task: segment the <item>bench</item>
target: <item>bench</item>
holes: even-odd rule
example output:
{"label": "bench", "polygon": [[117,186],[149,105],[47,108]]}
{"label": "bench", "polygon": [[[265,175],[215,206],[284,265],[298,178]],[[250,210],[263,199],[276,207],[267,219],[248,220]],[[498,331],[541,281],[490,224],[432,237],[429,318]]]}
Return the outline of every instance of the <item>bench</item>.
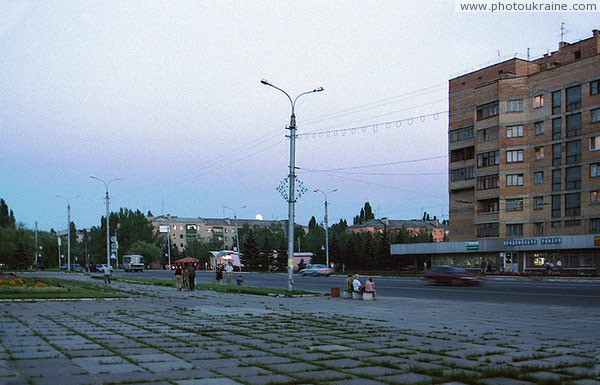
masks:
{"label": "bench", "polygon": [[374,292],[373,292],[366,291],[362,293],[362,300],[369,301],[371,301],[375,299]]}
{"label": "bench", "polygon": [[341,298],[344,299],[352,299],[352,291],[347,290],[343,290],[342,293]]}
{"label": "bench", "polygon": [[363,292],[359,291],[352,291],[351,298],[354,300],[362,300],[363,298]]}

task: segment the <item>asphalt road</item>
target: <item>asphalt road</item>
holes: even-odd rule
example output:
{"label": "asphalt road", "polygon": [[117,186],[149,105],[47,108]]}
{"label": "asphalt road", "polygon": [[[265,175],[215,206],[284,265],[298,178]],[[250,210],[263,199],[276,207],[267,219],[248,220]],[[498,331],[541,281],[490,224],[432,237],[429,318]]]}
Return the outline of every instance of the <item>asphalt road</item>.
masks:
{"label": "asphalt road", "polygon": [[[432,285],[417,277],[374,277],[378,295],[382,296],[404,298],[449,300],[503,304],[510,303],[548,305],[557,304],[563,306],[586,307],[600,307],[600,279],[546,277],[540,278],[504,277],[487,277],[482,285],[473,287],[467,286],[446,286]],[[331,287],[343,287],[345,276],[337,275],[326,277],[303,277],[299,275],[294,275],[294,289],[325,293],[329,293]],[[243,273],[245,285],[283,288],[287,288],[287,274],[279,273]],[[172,271],[149,270],[141,273],[125,273],[118,270],[115,275],[139,275],[166,278],[172,277]],[[198,282],[214,282],[215,274],[211,272],[198,271],[196,277]]]}

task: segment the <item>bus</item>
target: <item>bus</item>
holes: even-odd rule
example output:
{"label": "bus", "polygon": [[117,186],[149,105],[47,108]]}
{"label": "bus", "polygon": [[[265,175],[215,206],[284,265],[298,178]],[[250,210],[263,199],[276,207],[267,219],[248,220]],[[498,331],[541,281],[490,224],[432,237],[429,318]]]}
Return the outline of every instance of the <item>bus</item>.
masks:
{"label": "bus", "polygon": [[126,255],[124,256],[123,257],[123,267],[126,272],[127,272],[134,271],[132,272],[140,271],[140,272],[144,270],[144,261],[143,256],[139,255]]}

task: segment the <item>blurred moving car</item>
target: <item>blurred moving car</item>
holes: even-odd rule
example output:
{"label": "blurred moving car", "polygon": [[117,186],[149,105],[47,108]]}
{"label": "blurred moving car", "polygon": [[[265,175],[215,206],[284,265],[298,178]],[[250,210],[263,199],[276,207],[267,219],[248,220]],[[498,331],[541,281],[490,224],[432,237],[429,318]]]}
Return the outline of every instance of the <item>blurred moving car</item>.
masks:
{"label": "blurred moving car", "polygon": [[463,268],[446,265],[432,267],[424,271],[423,278],[437,284],[446,284],[451,285],[455,284],[464,285],[477,285],[481,283],[481,279],[476,275]]}
{"label": "blurred moving car", "polygon": [[309,275],[312,276],[328,276],[334,273],[334,269],[330,268],[323,264],[315,264],[313,265],[308,265],[308,267],[299,271],[299,273],[303,276]]}

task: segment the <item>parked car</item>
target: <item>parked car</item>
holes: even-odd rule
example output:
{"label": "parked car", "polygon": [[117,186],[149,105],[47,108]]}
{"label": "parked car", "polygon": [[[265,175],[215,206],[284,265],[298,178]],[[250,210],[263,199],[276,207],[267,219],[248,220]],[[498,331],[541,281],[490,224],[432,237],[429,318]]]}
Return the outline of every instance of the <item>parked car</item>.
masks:
{"label": "parked car", "polygon": [[303,276],[309,275],[312,276],[328,276],[334,273],[334,269],[330,268],[323,264],[315,264],[313,265],[308,265],[308,267],[299,271],[299,273]]}
{"label": "parked car", "polygon": [[481,279],[476,275],[463,268],[446,265],[432,267],[424,271],[423,278],[437,284],[446,284],[477,285],[481,283]]}

